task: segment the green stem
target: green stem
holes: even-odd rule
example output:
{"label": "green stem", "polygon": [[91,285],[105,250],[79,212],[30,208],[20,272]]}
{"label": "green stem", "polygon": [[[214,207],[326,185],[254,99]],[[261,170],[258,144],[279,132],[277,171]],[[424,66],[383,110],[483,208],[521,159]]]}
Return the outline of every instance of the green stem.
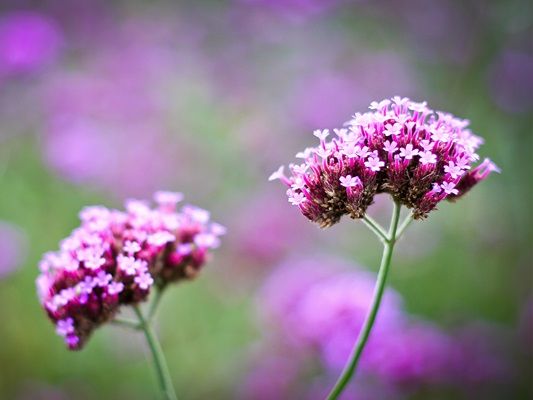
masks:
{"label": "green stem", "polygon": [[150,307],[148,311],[147,320],[149,322],[151,322],[155,315],[159,304],[163,293],[163,289],[159,288],[156,288],[154,295],[154,297],[150,305]]}
{"label": "green stem", "polygon": [[373,231],[380,239],[383,242],[387,241],[388,239],[387,235],[383,228],[373,219],[370,216],[366,215],[363,217],[363,221],[371,231]]}
{"label": "green stem", "polygon": [[166,400],[178,400],[174,390],[168,369],[161,347],[149,323],[142,313],[138,306],[134,306],[133,308],[139,320],[140,327],[144,332],[145,336],[153,357],[156,372],[162,393],[162,398]]}
{"label": "green stem", "polygon": [[376,318],[384,292],[385,285],[392,258],[393,249],[397,239],[397,232],[400,214],[401,205],[394,201],[394,208],[387,239],[383,241],[384,245],[383,253],[372,302],[370,309],[348,361],[341,375],[327,398],[329,400],[333,400],[338,399],[347,385],[354,375],[357,365],[368,339]]}
{"label": "green stem", "polygon": [[135,329],[139,329],[141,328],[138,322],[133,320],[119,318],[115,318],[110,322],[114,325],[126,327]]}
{"label": "green stem", "polygon": [[414,221],[413,215],[411,212],[402,222],[397,230],[396,239],[397,240],[401,237],[408,226]]}

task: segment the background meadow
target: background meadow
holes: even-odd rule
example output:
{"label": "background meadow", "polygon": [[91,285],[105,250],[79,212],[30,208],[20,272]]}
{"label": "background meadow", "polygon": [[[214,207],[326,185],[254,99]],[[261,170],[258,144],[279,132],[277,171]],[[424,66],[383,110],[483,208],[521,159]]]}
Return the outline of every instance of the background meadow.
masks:
{"label": "background meadow", "polygon": [[[326,231],[315,227],[287,202],[282,186],[266,182],[269,174],[315,140],[312,129],[339,127],[357,111],[364,111],[371,101],[399,94],[470,120],[472,130],[486,139],[479,154],[490,157],[504,172],[489,178],[456,204],[446,203],[425,221],[414,223],[398,246],[390,275],[391,307],[408,320],[408,328],[388,334],[388,352],[363,371],[349,399],[532,398],[533,342],[531,171],[533,88],[532,8],[528,1],[316,0],[241,0],[185,2],[8,0],[0,1],[0,345],[0,399],[154,399],[157,385],[142,336],[111,325],[97,331],[82,352],[68,352],[39,305],[35,291],[38,261],[78,224],[77,212],[88,203],[120,208],[125,198],[148,198],[158,189],[181,191],[191,203],[211,210],[213,219],[229,228],[223,244],[196,281],[179,284],[164,295],[157,328],[180,399],[316,399],[321,397],[342,364],[336,348],[324,350],[320,344],[349,325],[347,343],[358,326],[342,313],[364,309],[368,284],[373,282],[381,251],[379,242],[361,224],[346,220]],[[389,202],[381,197],[369,211],[379,220],[388,219]],[[304,301],[314,323],[301,325],[299,310]],[[361,303],[351,303],[352,284]],[[307,327],[299,337],[291,324]],[[346,276],[347,286],[330,279]],[[327,325],[327,335],[317,331]]]}

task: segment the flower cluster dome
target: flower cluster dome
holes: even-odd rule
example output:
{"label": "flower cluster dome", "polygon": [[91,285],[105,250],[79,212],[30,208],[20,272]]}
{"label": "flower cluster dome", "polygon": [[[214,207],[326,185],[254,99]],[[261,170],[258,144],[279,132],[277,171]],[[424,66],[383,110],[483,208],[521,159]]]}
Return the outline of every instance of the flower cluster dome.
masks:
{"label": "flower cluster dome", "polygon": [[303,162],[289,165],[291,174],[287,177],[282,166],[270,176],[269,180],[280,179],[288,188],[287,193],[290,203],[298,207],[307,218],[325,227],[336,224],[345,213],[353,218],[362,218],[377,193],[389,193],[395,200],[412,209],[415,220],[424,218],[444,199],[453,200],[463,195],[478,182],[484,179],[493,171],[500,171],[488,158],[473,168],[480,156],[475,152],[484,141],[467,129],[469,121],[456,118],[450,114],[429,109],[426,102],[418,103],[396,96],[391,99],[371,103],[369,113],[357,114],[340,129],[333,129],[333,139],[328,129],[313,131],[320,142],[316,147],[308,148],[296,155]]}
{"label": "flower cluster dome", "polygon": [[219,237],[225,233],[225,228],[219,224],[210,222],[210,215],[208,211],[192,206],[183,206],[179,212],[176,207],[183,197],[180,193],[166,192],[157,192],[154,197],[158,206],[153,210],[145,201],[127,200],[125,212],[98,206],[87,207],[80,212],[81,225],[61,242],[59,251],[45,254],[39,265],[41,272],[36,282],[40,301],[48,315],[55,325],[57,333],[62,336],[70,349],[80,349],[95,328],[114,318],[121,305],[132,305],[146,300],[154,285],[161,289],[171,282],[194,278],[205,262],[210,250],[219,246]]}

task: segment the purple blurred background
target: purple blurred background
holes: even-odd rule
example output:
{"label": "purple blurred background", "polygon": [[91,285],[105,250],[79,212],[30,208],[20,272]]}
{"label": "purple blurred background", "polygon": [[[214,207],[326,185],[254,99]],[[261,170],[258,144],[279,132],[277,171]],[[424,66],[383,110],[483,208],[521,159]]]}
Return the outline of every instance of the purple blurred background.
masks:
{"label": "purple blurred background", "polygon": [[[212,210],[213,217],[229,228],[222,248],[197,282],[179,286],[163,300],[159,330],[179,396],[192,399],[323,399],[343,366],[369,305],[380,250],[378,241],[359,223],[347,220],[326,231],[313,226],[288,204],[281,188],[267,183],[268,174],[313,142],[312,129],[339,127],[357,111],[364,111],[372,101],[396,95],[407,96],[471,120],[473,130],[487,140],[482,150],[504,170],[458,204],[446,205],[426,221],[413,224],[397,249],[385,302],[358,374],[344,399],[530,399],[533,355],[531,291],[531,195],[530,162],[533,91],[532,11],[529,2],[436,1],[256,0],[199,1],[180,5],[167,1],[7,1],[0,3],[0,298],[3,302],[0,341],[0,396],[11,399],[146,399],[153,395],[155,386],[140,338],[113,328],[101,329],[81,354],[66,353],[37,302],[33,286],[38,258],[75,227],[78,209],[94,203],[118,208],[126,197],[148,198],[158,189],[183,191],[191,202]],[[381,196],[369,212],[379,220],[387,220],[391,204]]]}

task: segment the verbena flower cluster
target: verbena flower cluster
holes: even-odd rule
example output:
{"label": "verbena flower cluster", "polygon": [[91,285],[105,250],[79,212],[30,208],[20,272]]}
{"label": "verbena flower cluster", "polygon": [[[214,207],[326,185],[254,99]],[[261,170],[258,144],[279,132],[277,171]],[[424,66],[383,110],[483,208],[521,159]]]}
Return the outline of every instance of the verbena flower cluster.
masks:
{"label": "verbena flower cluster", "polygon": [[371,112],[356,115],[342,128],[333,130],[334,138],[328,141],[329,129],[317,130],[313,133],[320,141],[318,146],[306,149],[295,156],[302,159],[302,163],[288,165],[292,176],[286,177],[282,166],[270,176],[270,180],[279,179],[289,188],[287,192],[290,203],[298,207],[307,218],[325,227],[335,224],[345,214],[361,219],[377,193],[389,193],[395,200],[412,209],[415,219],[425,218],[443,199],[453,200],[463,195],[477,183],[499,169],[487,158],[473,169],[471,165],[480,159],[476,150],[484,141],[467,129],[469,122],[439,111],[435,112],[428,108],[426,102],[418,103],[397,96],[370,104]]}
{"label": "verbena flower cluster", "polygon": [[219,237],[225,233],[225,228],[217,223],[211,223],[209,211],[187,205],[177,211],[177,203],[183,199],[181,193],[157,192],[154,197],[158,207],[152,210],[146,202],[134,200],[126,201],[126,211],[111,210],[101,206],[87,207],[80,212],[81,225],[61,242],[59,251],[45,254],[39,266],[41,273],[37,280],[38,293],[43,307],[70,349],[80,349],[94,329],[114,317],[121,305],[130,305],[145,301],[154,285],[161,289],[171,282],[194,278],[206,261],[209,251],[219,246]]}

